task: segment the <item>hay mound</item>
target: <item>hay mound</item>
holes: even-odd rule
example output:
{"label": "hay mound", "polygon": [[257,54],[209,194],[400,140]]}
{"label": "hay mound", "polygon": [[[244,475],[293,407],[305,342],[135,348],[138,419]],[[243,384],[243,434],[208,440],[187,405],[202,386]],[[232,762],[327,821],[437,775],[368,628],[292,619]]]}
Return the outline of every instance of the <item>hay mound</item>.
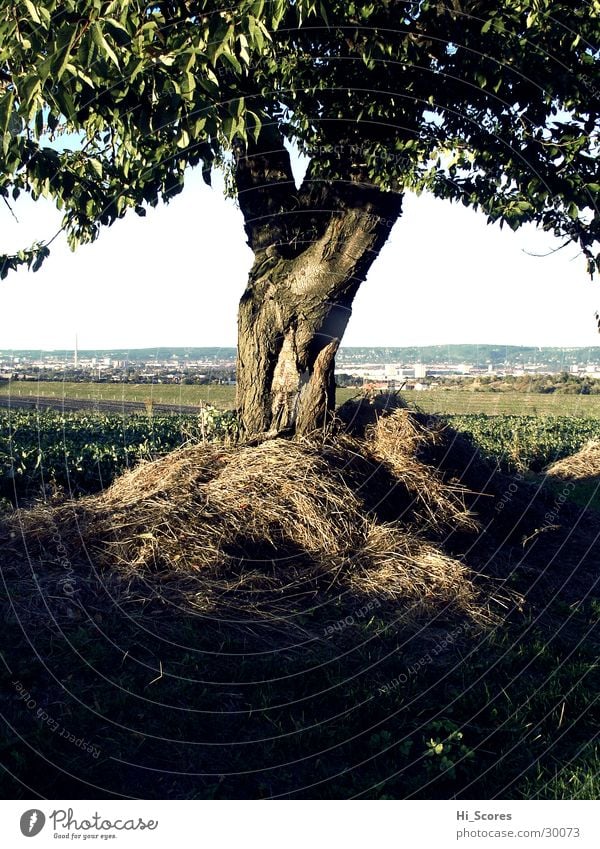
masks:
{"label": "hay mound", "polygon": [[440,472],[423,460],[434,447],[446,443],[445,427],[439,422],[429,421],[427,428],[417,417],[405,410],[399,409],[390,415],[378,417],[375,423],[367,427],[366,434],[368,451],[373,458],[381,463],[411,494],[413,511],[419,506],[421,520],[436,528],[450,527],[473,531],[478,529],[478,524],[465,507],[463,497],[466,491],[464,486],[444,480]]}
{"label": "hay mound", "polygon": [[134,578],[182,592],[191,606],[202,611],[249,610],[263,614],[292,608],[300,597],[331,592],[408,603],[415,609],[449,607],[480,621],[490,615],[467,565],[444,552],[438,536],[444,528],[474,530],[478,525],[465,508],[460,486],[445,483],[439,471],[418,459],[421,448],[440,438],[440,431],[426,429],[405,410],[399,409],[369,426],[361,438],[343,432],[320,443],[278,439],[243,446],[195,445],[183,448],[153,462],[144,462],[118,479],[105,493],[56,506],[19,511],[12,524],[19,523],[30,545],[36,540],[46,562],[56,559],[56,534],[71,563],[90,561],[97,573],[119,575],[125,584]]}
{"label": "hay mound", "polygon": [[579,451],[572,455],[554,463],[546,469],[546,473],[548,476],[566,480],[579,480],[600,477],[600,441],[590,441]]}

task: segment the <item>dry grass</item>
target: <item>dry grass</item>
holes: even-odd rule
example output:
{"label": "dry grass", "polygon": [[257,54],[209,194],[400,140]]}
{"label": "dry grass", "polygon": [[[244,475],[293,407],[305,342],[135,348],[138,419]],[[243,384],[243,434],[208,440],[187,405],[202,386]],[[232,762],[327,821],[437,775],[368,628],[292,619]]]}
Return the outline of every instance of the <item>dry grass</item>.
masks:
{"label": "dry grass", "polygon": [[17,512],[4,530],[5,541],[23,534],[31,554],[41,565],[35,580],[48,580],[66,560],[93,594],[93,584],[109,585],[111,598],[127,601],[141,581],[151,595],[176,599],[191,609],[217,615],[242,612],[267,617],[289,613],[308,601],[315,607],[334,595],[348,594],[364,599],[375,598],[422,612],[446,610],[479,623],[490,620],[490,591],[482,592],[480,579],[461,561],[445,552],[440,536],[445,527],[474,531],[478,525],[465,508],[460,485],[445,483],[439,470],[419,459],[420,449],[443,436],[440,429],[425,429],[412,414],[401,408],[369,424],[361,437],[344,432],[329,436],[324,442],[273,440],[242,446],[191,445],[153,462],[144,462],[117,480],[106,492],[75,501]]}
{"label": "dry grass", "polygon": [[398,409],[390,415],[379,417],[375,423],[367,428],[367,447],[370,454],[387,468],[410,491],[414,505],[419,505],[422,519],[434,527],[451,527],[475,531],[478,526],[473,516],[465,509],[464,500],[465,488],[459,485],[453,485],[443,480],[438,470],[422,461],[421,456],[424,449],[444,442],[444,427],[439,422],[431,423],[427,428],[405,409]]}
{"label": "dry grass", "polygon": [[596,441],[590,441],[579,451],[572,455],[554,463],[546,470],[546,474],[551,477],[567,480],[579,480],[596,478],[600,477],[600,442]]}

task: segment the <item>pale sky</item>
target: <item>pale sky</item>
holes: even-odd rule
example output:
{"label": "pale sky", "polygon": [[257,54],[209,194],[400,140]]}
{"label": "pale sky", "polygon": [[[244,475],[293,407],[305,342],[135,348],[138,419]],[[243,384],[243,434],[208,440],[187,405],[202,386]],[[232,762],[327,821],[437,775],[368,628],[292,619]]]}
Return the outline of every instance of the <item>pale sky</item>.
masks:
{"label": "pale sky", "polygon": [[[204,185],[198,172],[190,173],[187,188],[168,205],[149,210],[145,219],[132,214],[102,232],[97,242],[71,253],[64,242],[54,242],[52,253],[38,273],[19,271],[0,283],[1,349],[37,349],[72,348],[76,332],[80,348],[129,348],[161,346],[234,346],[236,337],[236,310],[252,257],[245,243],[241,214],[233,202],[224,198],[218,180],[212,190]],[[462,343],[520,344],[546,346],[600,346],[594,315],[600,304],[599,282],[591,283],[575,245],[546,258],[529,257],[525,251],[542,254],[559,245],[558,240],[529,226],[516,232],[486,224],[485,217],[461,206],[427,197],[406,197],[403,214],[357,297],[343,345],[351,346],[397,346]],[[10,252],[52,235],[59,228],[60,214],[48,202],[23,199],[14,205],[19,224],[0,203],[0,252]]]}

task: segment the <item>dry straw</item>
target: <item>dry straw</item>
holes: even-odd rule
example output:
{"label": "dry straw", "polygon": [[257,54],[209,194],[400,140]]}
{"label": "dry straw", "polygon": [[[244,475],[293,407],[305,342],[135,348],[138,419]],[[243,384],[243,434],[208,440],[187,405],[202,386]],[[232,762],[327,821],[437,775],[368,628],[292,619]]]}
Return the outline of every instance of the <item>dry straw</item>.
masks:
{"label": "dry straw", "polygon": [[7,532],[27,539],[30,554],[46,565],[37,575],[51,574],[58,561],[57,544],[82,581],[108,581],[121,601],[140,579],[156,593],[176,595],[189,608],[213,613],[235,611],[267,616],[293,610],[301,598],[317,607],[333,595],[355,594],[358,598],[377,598],[425,612],[444,609],[480,622],[491,617],[480,582],[465,563],[443,551],[444,528],[474,531],[478,525],[465,508],[458,483],[445,483],[441,471],[419,459],[420,451],[430,442],[444,438],[441,428],[426,428],[404,409],[376,419],[360,437],[343,430],[319,441],[274,439],[240,446],[189,445],[152,462],[142,462],[103,493],[52,507],[44,505],[15,513]]}
{"label": "dry straw", "polygon": [[566,480],[576,480],[600,478],[600,442],[596,441],[589,441],[581,450],[574,454],[552,464],[545,472],[548,476]]}

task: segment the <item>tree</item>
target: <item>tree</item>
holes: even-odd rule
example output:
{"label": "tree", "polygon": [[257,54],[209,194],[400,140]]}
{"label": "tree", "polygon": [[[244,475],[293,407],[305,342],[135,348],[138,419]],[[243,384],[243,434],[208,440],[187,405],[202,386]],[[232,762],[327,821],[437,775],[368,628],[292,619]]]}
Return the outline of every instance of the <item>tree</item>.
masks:
{"label": "tree", "polygon": [[[445,0],[359,2],[314,0],[239,2],[224,10],[210,0],[144,3],[139,0],[25,0],[19,3],[0,1],[0,131],[3,140],[0,191],[6,200],[22,191],[53,198],[64,211],[64,226],[71,246],[97,238],[99,230],[132,209],[139,213],[182,190],[186,167],[200,165],[207,180],[214,165],[225,169],[244,216],[247,239],[256,256],[239,310],[238,398],[243,425],[248,432],[308,432],[321,425],[334,404],[333,362],[358,289],[400,215],[405,191],[426,192],[485,211],[489,219],[515,228],[528,221],[580,245],[591,274],[600,267],[597,164],[600,93],[598,38],[600,2]],[[42,241],[17,255],[0,258],[3,276],[21,263],[37,269],[50,250]],[[297,190],[288,153],[292,143],[311,160],[302,186]],[[59,149],[63,134],[70,136],[69,149]]]}

